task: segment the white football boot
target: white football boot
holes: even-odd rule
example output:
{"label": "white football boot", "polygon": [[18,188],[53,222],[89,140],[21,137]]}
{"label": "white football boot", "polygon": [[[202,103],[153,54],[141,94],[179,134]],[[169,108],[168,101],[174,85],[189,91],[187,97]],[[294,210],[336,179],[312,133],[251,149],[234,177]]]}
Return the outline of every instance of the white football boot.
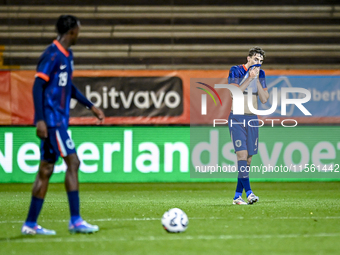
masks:
{"label": "white football boot", "polygon": [[247,205],[247,203],[243,200],[241,196],[237,197],[239,198],[233,200],[233,204],[236,205]]}

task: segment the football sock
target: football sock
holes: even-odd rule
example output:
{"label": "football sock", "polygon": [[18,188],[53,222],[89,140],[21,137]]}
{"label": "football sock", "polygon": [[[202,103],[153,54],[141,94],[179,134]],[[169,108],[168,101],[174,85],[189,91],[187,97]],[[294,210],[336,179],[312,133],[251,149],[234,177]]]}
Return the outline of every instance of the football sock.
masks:
{"label": "football sock", "polygon": [[238,178],[238,182],[237,183],[235,195],[234,200],[238,198],[240,195],[242,198],[243,186],[240,178]]}
{"label": "football sock", "polygon": [[77,191],[69,191],[71,192],[67,192],[69,205],[71,217],[71,222],[74,223],[80,218],[80,208],[79,210],[80,205],[79,198],[79,192]]}
{"label": "football sock", "polygon": [[30,227],[33,228],[37,223],[37,219],[39,215],[43,205],[44,199],[39,198],[32,196],[31,202],[27,218],[25,224]]}
{"label": "football sock", "polygon": [[74,224],[78,223],[79,222],[83,221],[81,217],[82,216],[71,216],[71,223]]}
{"label": "football sock", "polygon": [[238,178],[240,179],[244,189],[245,189],[247,196],[252,193],[250,186],[249,176],[249,172],[250,166],[248,165],[246,160],[242,160],[238,161]]}

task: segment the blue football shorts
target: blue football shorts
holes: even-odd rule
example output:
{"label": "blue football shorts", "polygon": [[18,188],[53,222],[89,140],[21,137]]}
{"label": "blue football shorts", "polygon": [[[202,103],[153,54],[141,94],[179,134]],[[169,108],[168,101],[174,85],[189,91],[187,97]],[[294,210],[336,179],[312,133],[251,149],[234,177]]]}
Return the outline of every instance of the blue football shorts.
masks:
{"label": "blue football shorts", "polygon": [[66,157],[66,156],[76,152],[74,143],[67,132],[67,129],[64,127],[58,127],[56,128],[48,128],[48,136],[46,139],[42,139],[41,142],[40,147],[41,155],[41,159],[50,163],[55,163],[61,155],[61,157]]}
{"label": "blue football shorts", "polygon": [[248,156],[254,155],[258,153],[258,128],[259,124],[258,120],[257,115],[235,115],[231,112],[229,116],[228,123],[230,135],[234,146],[235,152],[244,150],[248,150]]}

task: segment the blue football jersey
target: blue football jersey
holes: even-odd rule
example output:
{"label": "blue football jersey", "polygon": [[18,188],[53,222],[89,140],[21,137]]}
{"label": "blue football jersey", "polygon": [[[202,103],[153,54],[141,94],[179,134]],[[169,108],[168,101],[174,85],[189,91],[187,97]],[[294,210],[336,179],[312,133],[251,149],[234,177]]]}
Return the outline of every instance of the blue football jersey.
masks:
{"label": "blue football jersey", "polygon": [[42,78],[47,82],[44,88],[43,101],[43,112],[45,121],[48,127],[59,127],[61,126],[68,127],[69,119],[70,102],[72,91],[73,54],[71,50],[66,51],[57,40],[54,40],[52,44],[48,46],[41,56],[37,66],[37,70],[36,77]]}
{"label": "blue football jersey", "polygon": [[[238,66],[234,66],[230,68],[228,80],[229,84],[233,83],[235,84],[242,85],[243,82],[249,77],[249,73],[245,65],[240,65]],[[267,89],[265,78],[265,72],[261,69],[260,68],[259,79],[259,80],[264,90],[268,90]],[[256,94],[258,92],[256,83],[257,79],[252,80],[245,91],[246,93],[248,90],[248,88],[252,88],[252,93]]]}

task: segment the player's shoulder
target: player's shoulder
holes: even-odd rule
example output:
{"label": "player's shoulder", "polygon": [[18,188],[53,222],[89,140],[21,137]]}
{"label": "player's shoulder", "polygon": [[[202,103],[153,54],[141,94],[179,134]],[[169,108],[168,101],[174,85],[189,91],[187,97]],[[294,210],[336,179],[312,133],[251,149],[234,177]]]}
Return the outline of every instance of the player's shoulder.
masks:
{"label": "player's shoulder", "polygon": [[265,75],[265,71],[261,69],[260,68],[259,77],[264,77]]}
{"label": "player's shoulder", "polygon": [[42,58],[45,57],[51,57],[56,56],[58,55],[58,51],[57,47],[53,44],[51,44],[47,46],[43,52],[41,56]]}
{"label": "player's shoulder", "polygon": [[45,52],[55,53],[58,52],[58,47],[53,43],[50,44],[46,47]]}
{"label": "player's shoulder", "polygon": [[242,67],[242,65],[235,65],[231,67],[230,70],[234,69],[237,70],[241,69]]}
{"label": "player's shoulder", "polygon": [[241,70],[243,68],[242,65],[234,65],[236,66],[232,66],[230,69],[230,72],[237,72]]}

